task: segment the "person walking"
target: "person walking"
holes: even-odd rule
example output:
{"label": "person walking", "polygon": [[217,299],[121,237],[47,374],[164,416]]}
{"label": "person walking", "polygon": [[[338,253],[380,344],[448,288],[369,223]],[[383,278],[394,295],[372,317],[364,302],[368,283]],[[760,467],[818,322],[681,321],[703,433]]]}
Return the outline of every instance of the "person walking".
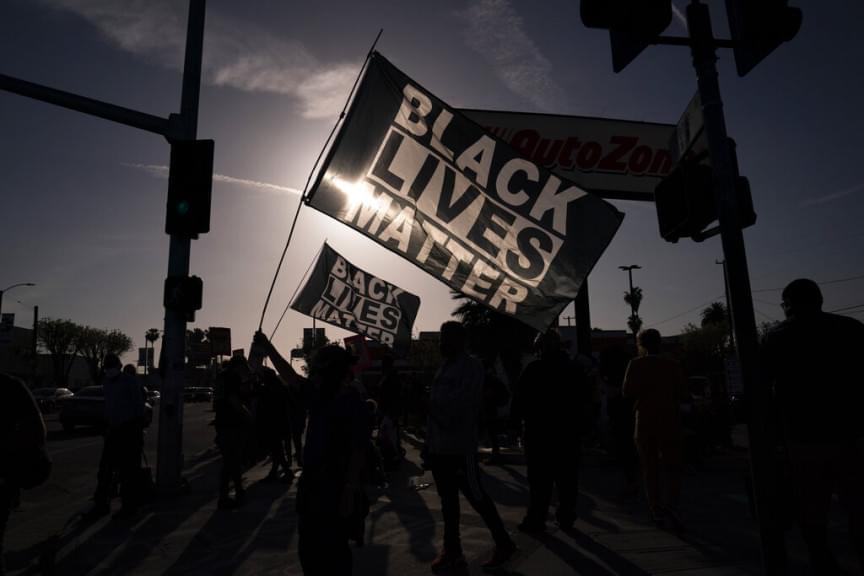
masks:
{"label": "person walking", "polygon": [[35,400],[25,384],[17,378],[0,373],[0,576],[6,575],[4,547],[5,533],[12,510],[16,508],[20,501],[20,491],[22,487],[33,487],[45,481],[50,473],[51,463],[45,450],[46,436],[46,428],[39,409]]}
{"label": "person walking", "polygon": [[[215,413],[216,442],[222,457],[222,465],[220,473],[218,508],[223,509],[234,509],[243,503],[245,495],[242,476],[244,461],[244,449],[247,445],[249,433],[254,418],[243,401],[250,376],[250,372],[246,359],[241,356],[233,356],[222,371],[217,375],[214,405]],[[230,498],[230,489],[232,482],[234,486],[234,498]]]}
{"label": "person walking", "polygon": [[352,573],[352,556],[348,543],[350,538],[362,539],[363,522],[368,509],[362,482],[370,436],[369,412],[358,388],[351,385],[353,358],[347,350],[334,345],[325,346],[317,351],[309,362],[309,379],[299,376],[262,332],[257,332],[253,341],[270,359],[284,384],[303,399],[309,413],[304,450],[304,466],[297,492],[298,536],[298,552],[304,573],[308,576],[343,576]]}
{"label": "person walking", "polygon": [[766,388],[763,398],[771,398],[764,410],[779,417],[779,435],[788,455],[798,520],[809,552],[812,574],[833,574],[837,572],[836,561],[828,543],[827,530],[832,494],[839,491],[841,505],[848,512],[850,536],[861,567],[864,572],[864,425],[860,413],[864,400],[864,388],[861,384],[859,355],[864,348],[864,324],[854,319],[822,311],[823,299],[819,286],[810,279],[797,279],[788,284],[782,292],[782,306],[787,319],[764,337],[761,356]]}
{"label": "person walking", "polygon": [[466,563],[461,546],[459,496],[460,491],[482,518],[491,533],[495,543],[495,550],[489,559],[481,565],[484,570],[498,569],[516,553],[516,546],[505,529],[494,503],[483,488],[477,459],[478,437],[478,423],[481,409],[484,368],[481,361],[467,354],[465,329],[460,322],[449,321],[442,324],[440,332],[440,349],[443,361],[433,381],[430,393],[426,441],[424,449],[425,465],[431,470],[441,502],[444,525],[444,541],[442,550],[431,566],[434,573],[462,568]]}
{"label": "person walking", "polygon": [[141,503],[140,469],[142,456],[145,403],[143,391],[136,379],[121,371],[122,365],[118,355],[108,353],[103,361],[104,371],[102,380],[106,426],[94,500],[95,504],[90,514],[98,517],[110,512],[110,502],[115,472],[119,474],[121,502],[121,509],[116,516],[122,518],[134,515]]}
{"label": "person walking", "polygon": [[561,342],[557,331],[549,330],[537,336],[534,347],[539,357],[525,367],[518,382],[511,409],[513,418],[518,426],[524,421],[524,441],[529,489],[529,506],[519,529],[529,533],[543,532],[554,486],[558,491],[557,524],[564,530],[571,530],[577,517],[578,471],[582,433],[588,428],[590,392],[585,374],[580,365],[570,359],[561,348]]}
{"label": "person walking", "polygon": [[660,356],[661,346],[661,334],[655,329],[646,329],[638,335],[639,356],[631,361],[627,368],[622,388],[623,396],[634,401],[635,419],[634,439],[640,459],[649,508],[653,519],[661,525],[668,522],[674,530],[681,532],[684,528],[679,515],[680,484],[683,470],[682,451],[683,442],[680,411],[680,403],[685,391],[685,387],[682,370],[676,361]]}

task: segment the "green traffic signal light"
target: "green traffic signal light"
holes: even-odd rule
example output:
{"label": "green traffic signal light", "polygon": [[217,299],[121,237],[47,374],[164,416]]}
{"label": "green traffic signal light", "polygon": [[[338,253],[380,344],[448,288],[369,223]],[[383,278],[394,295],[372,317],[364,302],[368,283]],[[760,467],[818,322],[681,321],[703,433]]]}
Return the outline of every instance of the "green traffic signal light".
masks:
{"label": "green traffic signal light", "polygon": [[212,140],[175,141],[171,143],[171,158],[165,232],[193,238],[198,234],[209,232],[211,201],[214,145],[213,139]]}

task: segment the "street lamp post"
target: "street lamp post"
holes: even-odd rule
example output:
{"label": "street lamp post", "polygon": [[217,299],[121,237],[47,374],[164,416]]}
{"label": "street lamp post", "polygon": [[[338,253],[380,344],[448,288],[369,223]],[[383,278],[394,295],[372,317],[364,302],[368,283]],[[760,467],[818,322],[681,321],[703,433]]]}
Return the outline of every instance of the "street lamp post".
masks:
{"label": "street lamp post", "polygon": [[33,283],[28,282],[24,283],[17,283],[9,286],[0,291],[0,314],[2,314],[2,302],[4,293],[8,291],[17,287],[24,286],[32,287],[36,285]]}
{"label": "street lamp post", "polygon": [[[619,270],[620,269],[628,273],[629,286],[629,292],[631,296],[630,304],[631,308],[631,318],[635,318],[637,312],[632,299],[633,290],[632,271],[635,269],[641,269],[641,266],[637,265],[630,265],[628,266],[619,266]],[[636,341],[637,335],[634,330],[634,342]]]}

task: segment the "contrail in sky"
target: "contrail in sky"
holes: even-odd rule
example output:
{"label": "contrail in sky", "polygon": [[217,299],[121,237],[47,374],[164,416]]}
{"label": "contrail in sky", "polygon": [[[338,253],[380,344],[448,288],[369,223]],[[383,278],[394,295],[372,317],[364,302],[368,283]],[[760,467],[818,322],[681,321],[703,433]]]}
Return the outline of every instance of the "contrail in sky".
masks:
{"label": "contrail in sky", "polygon": [[[306,118],[335,118],[341,109],[360,68],[360,62],[322,62],[299,41],[281,38],[249,22],[227,19],[218,12],[208,14],[204,56],[204,81],[212,85],[225,86],[251,92],[265,92],[290,95],[298,101],[300,114]],[[45,5],[77,15],[91,24],[110,42],[121,49],[171,69],[182,70],[185,40],[186,2],[170,0],[41,0]]]}
{"label": "contrail in sky", "polygon": [[[301,195],[302,191],[296,188],[283,186],[267,182],[239,178],[221,174],[213,173],[213,181],[221,182],[254,188],[260,190]],[[124,166],[141,170],[159,178],[163,178],[167,179],[169,174],[169,167],[165,165],[137,164],[136,163],[123,163]]]}
{"label": "contrail in sky", "polygon": [[523,20],[509,0],[478,0],[470,3],[467,9],[459,14],[466,23],[465,36],[468,45],[490,63],[496,75],[510,91],[526,99],[543,111],[560,109],[565,92],[553,78],[552,65],[525,30]]}

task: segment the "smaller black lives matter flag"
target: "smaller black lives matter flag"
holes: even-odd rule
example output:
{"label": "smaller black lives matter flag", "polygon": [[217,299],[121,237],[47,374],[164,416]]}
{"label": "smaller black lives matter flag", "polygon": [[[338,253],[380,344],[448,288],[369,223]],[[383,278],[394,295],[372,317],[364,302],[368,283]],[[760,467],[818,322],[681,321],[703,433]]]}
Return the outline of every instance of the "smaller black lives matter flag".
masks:
{"label": "smaller black lives matter flag", "polygon": [[576,297],[580,287],[619,227],[623,215],[610,204],[555,175],[542,166],[526,158],[417,84],[375,52],[340,132],[306,201],[313,207],[350,226],[417,265],[452,288],[493,309],[509,314],[536,328],[544,329],[554,322],[562,309]]}
{"label": "smaller black lives matter flag", "polygon": [[401,349],[410,344],[412,327],[420,304],[420,298],[403,290],[356,267],[325,243],[306,283],[292,302],[291,307],[297,311],[334,325],[366,336],[396,349]]}

